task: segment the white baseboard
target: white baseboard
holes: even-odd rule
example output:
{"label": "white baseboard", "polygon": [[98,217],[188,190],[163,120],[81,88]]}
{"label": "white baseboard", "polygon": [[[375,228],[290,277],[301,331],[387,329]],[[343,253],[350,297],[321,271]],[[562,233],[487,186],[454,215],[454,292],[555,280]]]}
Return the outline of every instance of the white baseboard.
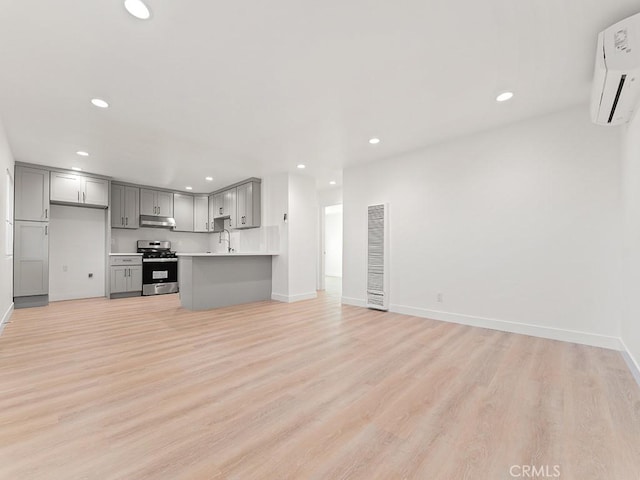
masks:
{"label": "white baseboard", "polygon": [[341,297],[341,303],[345,305],[348,305],[360,307],[364,307],[367,305],[366,304],[364,299],[360,299],[349,297],[343,297],[345,296]]}
{"label": "white baseboard", "polygon": [[271,299],[273,300],[288,303],[290,303],[317,298],[317,292],[313,291],[315,292],[310,292],[302,294],[291,295],[287,295],[272,293]]}
{"label": "white baseboard", "polygon": [[389,311],[410,315],[466,325],[550,339],[610,349],[620,351],[624,349],[620,338],[584,332],[508,321],[426,309],[392,304]]}
{"label": "white baseboard", "polygon": [[622,339],[620,339],[623,348],[622,355],[627,365],[638,385],[640,385],[640,365],[633,355],[631,353]]}
{"label": "white baseboard", "polygon": [[0,335],[2,334],[4,327],[9,321],[14,309],[14,303],[12,302],[0,321]]}

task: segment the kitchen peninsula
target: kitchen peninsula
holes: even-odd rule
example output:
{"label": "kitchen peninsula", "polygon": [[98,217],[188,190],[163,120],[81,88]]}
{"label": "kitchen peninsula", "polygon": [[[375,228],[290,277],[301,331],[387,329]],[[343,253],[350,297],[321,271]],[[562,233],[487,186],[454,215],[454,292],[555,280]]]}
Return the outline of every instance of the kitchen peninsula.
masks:
{"label": "kitchen peninsula", "polygon": [[178,253],[179,262],[178,277],[181,305],[185,308],[191,310],[203,310],[221,307],[271,299],[272,289],[272,256],[278,253]]}

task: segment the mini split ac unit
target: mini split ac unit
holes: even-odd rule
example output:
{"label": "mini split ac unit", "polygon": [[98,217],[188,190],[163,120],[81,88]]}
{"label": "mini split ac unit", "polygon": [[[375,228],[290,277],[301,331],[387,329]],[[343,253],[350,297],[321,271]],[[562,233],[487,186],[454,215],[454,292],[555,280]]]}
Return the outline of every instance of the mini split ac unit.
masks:
{"label": "mini split ac unit", "polygon": [[628,122],[637,108],[640,98],[640,14],[636,14],[611,26],[599,34],[596,55],[594,80],[591,103],[591,116],[594,123],[601,125],[618,125]]}

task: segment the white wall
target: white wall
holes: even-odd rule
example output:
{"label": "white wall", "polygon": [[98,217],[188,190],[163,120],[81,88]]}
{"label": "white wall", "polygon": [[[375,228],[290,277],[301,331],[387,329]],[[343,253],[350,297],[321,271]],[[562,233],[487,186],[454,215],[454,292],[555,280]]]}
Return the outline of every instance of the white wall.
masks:
{"label": "white wall", "polygon": [[289,253],[289,296],[291,300],[316,297],[317,255],[318,232],[317,227],[318,206],[315,181],[313,177],[291,174],[289,178],[289,219],[288,223],[289,235],[288,241]]}
{"label": "white wall", "polygon": [[325,240],[324,244],[325,258],[325,275],[337,277],[342,277],[342,256],[343,216],[342,205],[332,205],[324,208],[325,212]]}
{"label": "white wall", "polygon": [[[105,296],[105,259],[106,210],[98,209],[55,205],[51,205],[51,210],[49,226],[49,300],[55,301]],[[89,279],[89,272],[94,275]]]}
{"label": "white wall", "polygon": [[284,222],[284,215],[288,213],[288,202],[289,176],[285,173],[281,174],[276,174],[263,178],[262,187],[263,202],[262,203],[262,218],[265,225],[272,226],[276,226],[279,230],[279,247],[280,255],[272,257],[272,298],[280,300],[288,300],[289,283],[288,237],[289,235],[288,222]]}
{"label": "white wall", "polygon": [[[442,144],[412,154],[347,169],[343,175],[344,231],[343,302],[355,304],[364,303],[366,264],[366,206],[387,201],[390,205],[390,301],[392,310],[446,320],[611,347],[619,346],[621,242],[620,145],[618,132],[590,124],[587,107],[580,107]],[[436,301],[440,292],[444,302]]]}
{"label": "white wall", "polygon": [[7,252],[5,247],[7,232],[10,228],[6,222],[12,220],[12,218],[7,218],[7,196],[12,196],[12,192],[7,193],[6,176],[8,170],[13,178],[14,172],[14,160],[6,136],[2,122],[0,119],[0,231],[0,240],[2,247],[0,247],[0,330],[1,332],[3,322],[6,322],[11,314],[13,306],[13,251]]}
{"label": "white wall", "polygon": [[624,290],[623,311],[621,323],[621,336],[627,350],[635,363],[637,370],[640,365],[640,207],[640,116],[637,115],[623,133],[623,169],[622,173],[623,183],[624,215],[624,247],[623,272]]}

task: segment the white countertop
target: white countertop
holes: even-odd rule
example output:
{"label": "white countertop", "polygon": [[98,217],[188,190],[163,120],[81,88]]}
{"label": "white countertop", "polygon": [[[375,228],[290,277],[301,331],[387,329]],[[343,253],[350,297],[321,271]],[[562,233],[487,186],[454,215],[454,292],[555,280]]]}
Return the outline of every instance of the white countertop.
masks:
{"label": "white countertop", "polygon": [[109,253],[110,256],[142,256],[142,253]]}
{"label": "white countertop", "polygon": [[178,257],[184,256],[185,257],[223,257],[246,256],[276,256],[280,254],[276,252],[243,252],[221,253],[206,253],[202,252],[200,253],[177,253]]}

